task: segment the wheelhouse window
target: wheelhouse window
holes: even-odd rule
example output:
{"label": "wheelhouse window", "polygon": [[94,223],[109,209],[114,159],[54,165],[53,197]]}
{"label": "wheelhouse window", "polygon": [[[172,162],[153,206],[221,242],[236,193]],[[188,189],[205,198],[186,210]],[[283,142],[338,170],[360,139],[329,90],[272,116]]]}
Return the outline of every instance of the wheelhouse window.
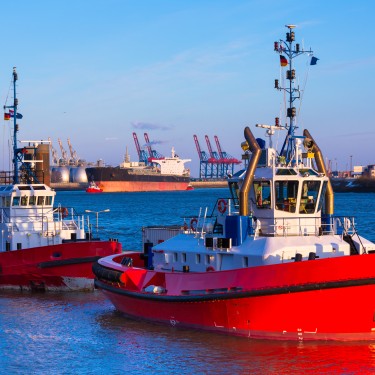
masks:
{"label": "wheelhouse window", "polygon": [[22,196],[21,199],[21,206],[27,206],[28,204],[28,196]]}
{"label": "wheelhouse window", "polygon": [[34,196],[30,196],[29,199],[29,205],[33,206],[34,205],[36,204],[36,197]]}
{"label": "wheelhouse window", "polygon": [[281,169],[277,169],[276,174],[277,175],[290,175],[288,176],[293,175],[297,175],[297,172],[295,170],[288,168],[279,168]]}
{"label": "wheelhouse window", "polygon": [[8,196],[4,197],[2,197],[2,206],[5,207],[10,207],[11,198]]}
{"label": "wheelhouse window", "polygon": [[20,197],[13,197],[12,206],[19,206],[20,201]]}
{"label": "wheelhouse window", "polygon": [[253,185],[254,186],[255,202],[257,208],[264,209],[271,208],[271,188],[270,181],[255,181]]}
{"label": "wheelhouse window", "polygon": [[45,205],[52,205],[52,196],[46,196],[45,199]]}
{"label": "wheelhouse window", "polygon": [[306,214],[310,214],[315,212],[315,210],[317,203],[321,182],[319,181],[304,181],[302,187],[301,198],[300,202],[299,213]]}
{"label": "wheelhouse window", "polygon": [[232,181],[234,182],[230,182],[229,185],[230,192],[233,199],[233,201],[235,208],[238,208],[239,206],[239,186],[237,181]]}
{"label": "wheelhouse window", "polygon": [[317,211],[319,212],[322,208],[325,196],[327,185],[327,181],[324,181],[323,183],[322,190],[321,190],[319,202],[318,209]]}
{"label": "wheelhouse window", "polygon": [[296,204],[298,193],[298,181],[288,180],[283,181],[275,181],[275,189],[276,209],[288,212],[294,213],[296,210]]}
{"label": "wheelhouse window", "polygon": [[38,206],[42,206],[44,205],[45,197],[43,196],[38,196],[37,199],[37,204]]}

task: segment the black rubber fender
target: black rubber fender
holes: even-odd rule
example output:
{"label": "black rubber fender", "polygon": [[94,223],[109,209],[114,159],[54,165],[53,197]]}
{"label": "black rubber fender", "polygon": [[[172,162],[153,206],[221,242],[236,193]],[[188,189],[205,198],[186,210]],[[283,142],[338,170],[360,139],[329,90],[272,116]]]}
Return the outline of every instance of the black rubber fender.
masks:
{"label": "black rubber fender", "polygon": [[94,264],[93,262],[92,270],[96,277],[100,280],[108,281],[113,282],[120,282],[120,278],[123,272],[118,271],[110,269],[107,268],[102,266],[97,262],[95,262]]}

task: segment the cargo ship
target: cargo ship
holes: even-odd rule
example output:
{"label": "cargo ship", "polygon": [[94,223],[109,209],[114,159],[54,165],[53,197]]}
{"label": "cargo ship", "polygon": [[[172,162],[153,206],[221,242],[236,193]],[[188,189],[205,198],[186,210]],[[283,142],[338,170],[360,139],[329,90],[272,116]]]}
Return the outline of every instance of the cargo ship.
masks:
{"label": "cargo ship", "polygon": [[86,168],[87,177],[89,181],[95,181],[99,188],[106,192],[125,192],[148,191],[168,191],[187,190],[190,182],[190,170],[185,168],[185,163],[192,161],[189,159],[180,159],[175,153],[174,148],[172,148],[171,156],[155,159],[151,159],[151,165],[147,165],[143,162],[131,162],[127,152],[124,161],[118,167],[94,167]]}

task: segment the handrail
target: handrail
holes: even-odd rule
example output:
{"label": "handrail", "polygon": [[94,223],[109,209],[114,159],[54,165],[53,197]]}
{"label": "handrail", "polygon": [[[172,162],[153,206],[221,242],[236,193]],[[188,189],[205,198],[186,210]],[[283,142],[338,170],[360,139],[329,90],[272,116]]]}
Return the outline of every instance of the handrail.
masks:
{"label": "handrail", "polygon": [[[267,223],[268,227],[273,227],[275,231],[262,234],[267,235],[285,236],[292,234],[304,235],[303,229],[310,228],[316,228],[307,234],[314,234],[318,236],[325,235],[342,235],[347,234],[351,235],[356,234],[355,221],[355,216],[333,216],[331,221],[328,224],[323,222],[320,216],[312,217],[280,217],[276,218],[262,217],[257,216],[256,221],[252,217],[252,225],[258,224],[261,229],[261,223]],[[314,220],[315,224],[306,224],[306,220]],[[278,233],[282,230],[282,234]],[[254,235],[257,235],[256,230]],[[303,224],[300,222],[303,221]]]}

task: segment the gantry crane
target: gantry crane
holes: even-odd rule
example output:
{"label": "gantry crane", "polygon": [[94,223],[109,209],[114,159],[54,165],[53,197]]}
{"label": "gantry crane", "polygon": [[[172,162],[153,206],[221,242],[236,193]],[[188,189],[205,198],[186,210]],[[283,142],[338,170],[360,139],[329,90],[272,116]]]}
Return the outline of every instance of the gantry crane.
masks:
{"label": "gantry crane", "polygon": [[50,149],[52,156],[52,161],[54,165],[58,165],[59,161],[59,159],[56,149],[53,147],[52,142],[50,137],[48,137],[49,145],[50,145]]}
{"label": "gantry crane", "polygon": [[60,158],[59,163],[62,166],[64,166],[68,164],[68,157],[67,153],[62,144],[61,140],[58,137],[58,143],[60,147],[62,157]]}
{"label": "gantry crane", "polygon": [[159,159],[164,159],[164,157],[163,155],[159,153],[151,147],[151,143],[150,141],[147,133],[144,133],[144,137],[146,142],[145,147],[147,148],[148,152],[148,162],[151,163],[152,163],[152,159],[156,159],[161,160]]}
{"label": "gantry crane", "polygon": [[229,154],[222,150],[218,137],[215,135],[214,137],[217,148],[220,156],[220,160],[222,167],[222,175],[226,177],[229,173],[233,175],[234,171],[234,165],[242,164],[241,163],[241,161],[235,158]]}
{"label": "gantry crane", "polygon": [[142,162],[148,165],[148,156],[145,150],[141,149],[138,139],[137,135],[134,131],[133,133],[133,137],[138,155],[139,161],[140,162]]}
{"label": "gantry crane", "polygon": [[70,152],[71,157],[69,161],[69,164],[73,165],[77,165],[78,163],[78,159],[76,151],[74,150],[72,146],[69,138],[68,137],[67,141]]}
{"label": "gantry crane", "polygon": [[213,174],[214,166],[214,164],[208,160],[210,159],[205,151],[202,150],[199,143],[197,135],[193,135],[200,162],[199,173],[199,178],[205,178],[203,179],[212,178]]}
{"label": "gantry crane", "polygon": [[205,135],[205,138],[207,146],[209,151],[210,157],[208,161],[210,163],[212,163],[211,174],[211,178],[217,178],[222,177],[220,161],[217,152],[212,149],[210,141],[208,135]]}

